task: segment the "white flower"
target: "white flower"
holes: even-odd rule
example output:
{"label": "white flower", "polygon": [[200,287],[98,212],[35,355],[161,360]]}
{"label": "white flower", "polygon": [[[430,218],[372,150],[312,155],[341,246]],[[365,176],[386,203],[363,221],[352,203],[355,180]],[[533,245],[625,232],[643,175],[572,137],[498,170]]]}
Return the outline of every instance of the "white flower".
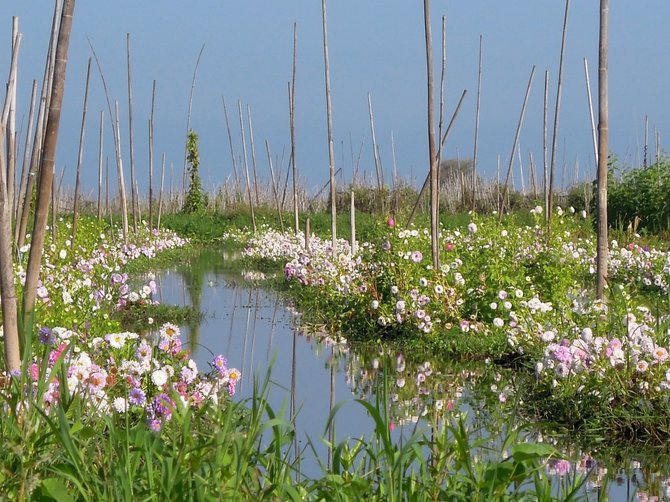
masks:
{"label": "white flower", "polygon": [[493,325],[500,328],[500,327],[504,326],[504,322],[501,318],[497,317],[493,319]]}
{"label": "white flower", "polygon": [[168,377],[167,373],[164,369],[160,368],[152,372],[151,377],[152,381],[157,387],[161,387],[167,383]]}
{"label": "white flower", "polygon": [[117,397],[119,398],[114,399],[112,407],[119,413],[124,413],[127,411],[128,407],[128,403],[126,399],[122,397]]}
{"label": "white flower", "polygon": [[541,339],[545,342],[549,342],[553,341],[555,337],[555,333],[551,330],[548,330],[543,333],[542,332]]}
{"label": "white flower", "polygon": [[472,234],[476,233],[478,229],[477,225],[473,222],[472,221],[469,225],[468,223],[468,231]]}
{"label": "white flower", "polygon": [[118,349],[122,348],[125,343],[127,337],[126,333],[111,333],[113,334],[108,334],[104,337],[111,347]]}
{"label": "white flower", "polygon": [[60,260],[61,259],[65,259],[67,255],[67,251],[65,249],[61,249],[59,253]]}
{"label": "white flower", "polygon": [[379,301],[377,300],[373,300],[371,303],[371,307],[374,311],[375,310],[379,308]]}

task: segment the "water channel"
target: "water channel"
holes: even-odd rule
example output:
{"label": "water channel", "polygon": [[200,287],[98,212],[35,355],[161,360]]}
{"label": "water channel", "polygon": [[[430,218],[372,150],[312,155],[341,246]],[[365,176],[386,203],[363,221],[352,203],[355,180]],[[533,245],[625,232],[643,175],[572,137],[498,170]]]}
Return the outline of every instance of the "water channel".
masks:
{"label": "water channel", "polygon": [[[207,248],[187,262],[168,269],[155,271],[159,290],[157,298],[161,303],[194,306],[204,314],[203,322],[182,328],[199,368],[206,370],[215,355],[223,354],[231,365],[241,370],[242,376],[235,399],[249,398],[253,394],[255,378],[262,380],[271,367],[270,404],[276,412],[284,410],[286,418],[295,412],[298,447],[306,452],[302,472],[308,476],[318,476],[326,464],[327,450],[324,440],[329,434],[325,429],[331,410],[339,403],[335,424],[335,438],[371,436],[375,425],[362,406],[353,401],[358,398],[375,400],[376,378],[382,375],[393,379],[389,405],[395,434],[399,437],[421,425],[423,413],[436,413],[444,416],[461,411],[468,414],[469,425],[477,430],[477,437],[487,439],[495,450],[511,418],[502,411],[505,398],[513,393],[514,382],[504,371],[489,364],[460,367],[445,361],[437,361],[429,355],[387,353],[380,347],[352,350],[347,345],[305,327],[300,321],[300,316],[279,293],[259,285],[260,272],[240,269],[238,256],[219,249]],[[598,500],[605,493],[609,500],[666,500],[670,491],[670,466],[660,458],[653,467],[645,468],[633,449],[617,461],[576,454],[571,447],[568,456],[576,462],[556,461],[548,469],[559,483],[561,477],[579,472],[592,472],[582,494],[584,500]]]}

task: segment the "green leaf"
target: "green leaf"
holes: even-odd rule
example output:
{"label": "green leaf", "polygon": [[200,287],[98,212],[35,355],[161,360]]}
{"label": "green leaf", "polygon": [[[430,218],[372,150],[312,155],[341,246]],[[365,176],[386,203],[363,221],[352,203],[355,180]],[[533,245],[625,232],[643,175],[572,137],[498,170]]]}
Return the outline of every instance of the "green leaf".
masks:
{"label": "green leaf", "polygon": [[75,499],[68,489],[67,485],[61,480],[57,478],[49,478],[42,481],[41,486],[43,494],[52,498],[59,502],[74,502]]}
{"label": "green leaf", "polygon": [[553,445],[537,443],[521,443],[514,445],[511,449],[513,459],[517,462],[521,462],[529,460],[536,460],[551,456],[557,455],[557,451]]}

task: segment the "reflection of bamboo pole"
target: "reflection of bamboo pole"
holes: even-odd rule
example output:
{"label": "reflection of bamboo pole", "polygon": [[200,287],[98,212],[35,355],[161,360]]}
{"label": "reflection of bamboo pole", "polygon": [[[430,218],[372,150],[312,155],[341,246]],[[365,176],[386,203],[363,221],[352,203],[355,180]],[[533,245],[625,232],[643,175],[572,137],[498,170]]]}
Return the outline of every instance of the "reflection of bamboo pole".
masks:
{"label": "reflection of bamboo pole", "polygon": [[[331,347],[330,370],[329,404],[329,416],[331,416],[335,404],[336,368],[335,350],[334,345]],[[334,419],[330,421],[328,435],[330,446],[328,450],[328,461],[327,465],[329,470],[332,468],[333,454],[335,435],[335,420]]]}
{"label": "reflection of bamboo pole", "polygon": [[[292,332],[292,348],[291,371],[290,398],[290,408],[289,413],[291,422],[295,424],[296,415],[297,411],[296,406],[296,392],[297,370],[297,359],[296,354],[297,350],[297,331],[294,325]],[[293,434],[294,459],[298,460],[298,441],[297,434]]]}
{"label": "reflection of bamboo pole", "polygon": [[[246,375],[245,369],[247,350],[248,341],[251,309],[251,290],[249,290],[249,293],[247,305],[245,307],[247,311],[243,346],[242,369],[242,375]],[[242,386],[240,381],[240,390]]]}
{"label": "reflection of bamboo pole", "polygon": [[[258,316],[259,302],[259,288],[255,287],[255,293],[254,312],[251,332],[252,343],[251,347],[250,364],[249,374],[253,375],[254,356],[255,352],[256,330],[256,324]],[[249,312],[251,311],[251,307],[249,307]]]}

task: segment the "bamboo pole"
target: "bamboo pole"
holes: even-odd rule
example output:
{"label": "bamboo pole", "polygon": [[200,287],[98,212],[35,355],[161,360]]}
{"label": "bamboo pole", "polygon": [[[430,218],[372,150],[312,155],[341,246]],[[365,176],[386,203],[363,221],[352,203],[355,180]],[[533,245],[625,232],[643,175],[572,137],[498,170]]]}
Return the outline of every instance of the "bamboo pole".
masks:
{"label": "bamboo pole", "polygon": [[587,58],[583,58],[586,84],[586,86],[588,103],[591,127],[592,141],[594,153],[595,165],[598,166],[598,153],[597,136],[592,99],[590,81]]}
{"label": "bamboo pole", "polygon": [[79,204],[80,180],[81,169],[83,157],[83,149],[85,133],[85,129],[88,101],[88,96],[90,79],[91,63],[91,59],[89,56],[87,67],[84,98],[80,131],[79,142],[79,146],[77,160],[73,209],[73,219],[71,233],[71,249],[75,250],[75,244],[77,228],[77,224]]}
{"label": "bamboo pole", "polygon": [[118,104],[118,100],[115,103],[115,135],[117,139],[116,142],[117,172],[121,207],[122,223],[122,228],[124,243],[128,243],[128,214],[127,205],[125,184],[123,167],[120,146],[121,142],[119,113]]}
{"label": "bamboo pole", "polygon": [[127,242],[128,226],[127,213],[126,193],[123,172],[123,163],[121,153],[120,131],[119,124],[118,102],[115,102],[116,113],[113,112],[105,79],[98,56],[90,40],[89,44],[100,75],[107,104],[114,143],[117,168],[117,173],[119,180],[119,187],[121,203],[122,227],[124,242]]}
{"label": "bamboo pole", "polygon": [[97,219],[100,221],[102,218],[102,198],[103,176],[103,148],[104,142],[103,138],[104,126],[104,112],[103,110],[100,111],[99,130],[99,138],[98,161],[98,186],[97,209]]}
{"label": "bamboo pole", "polygon": [[128,104],[128,122],[129,144],[130,177],[131,189],[131,205],[132,215],[133,231],[137,234],[138,216],[138,198],[137,187],[135,172],[134,145],[134,141],[132,116],[132,97],[131,74],[131,59],[130,36],[128,32],[126,35],[127,59],[127,82]]}
{"label": "bamboo pole", "polygon": [[439,212],[438,161],[435,139],[434,104],[433,57],[431,27],[430,22],[431,18],[430,13],[430,0],[424,0],[424,23],[426,58],[427,86],[427,108],[428,130],[428,145],[430,173],[431,215],[431,226],[432,262],[434,270],[439,270],[439,244],[438,240]]}
{"label": "bamboo pole", "polygon": [[284,225],[283,220],[278,191],[277,183],[273,166],[270,150],[269,142],[266,139],[265,144],[266,150],[269,167],[271,175],[273,193],[276,205],[280,226],[282,233],[284,232]]}
{"label": "bamboo pole", "polygon": [[240,182],[238,173],[236,156],[234,151],[234,147],[228,113],[225,99],[222,95],[222,100],[227,132],[229,143],[232,162],[235,184],[235,200],[239,202],[241,193],[240,186]]}
{"label": "bamboo pole", "polygon": [[330,75],[328,43],[327,18],[327,11],[326,0],[322,0],[322,21],[323,47],[325,78],[325,88],[328,142],[329,160],[330,186],[331,239],[333,255],[336,251],[337,243],[337,224],[336,217],[337,213],[336,196],[335,163],[333,137],[333,130]]}
{"label": "bamboo pole", "polygon": [[[447,128],[443,134],[440,143],[440,149],[445,144],[457,117],[467,92],[468,91],[464,89],[454,112],[453,113]],[[412,222],[420,202],[422,196],[429,184],[431,176],[429,172],[420,190],[412,210],[408,219],[407,226],[409,226]]]}
{"label": "bamboo pole", "polygon": [[374,163],[376,175],[378,192],[381,196],[382,184],[380,174],[379,158],[377,150],[377,146],[374,123],[374,118],[370,93],[368,91],[368,106],[372,145]]}
{"label": "bamboo pole", "polygon": [[164,184],[165,166],[165,153],[162,154],[161,169],[160,185],[158,206],[157,225],[157,230],[160,230],[161,217],[163,201]]}
{"label": "bamboo pole", "polygon": [[[30,168],[26,189],[26,194],[32,194],[34,184],[39,176],[43,147],[45,140],[46,126],[53,84],[53,68],[55,64],[55,58],[59,27],[62,16],[63,2],[56,1],[54,8],[49,46],[45,66],[37,122],[31,155]],[[30,214],[32,197],[25,196],[20,218],[17,242],[17,248],[22,247],[24,243]]]}
{"label": "bamboo pole", "polygon": [[356,244],[356,225],[355,202],[355,194],[353,190],[351,191],[350,212],[350,242],[351,254],[355,255],[357,251]]}
{"label": "bamboo pole", "polygon": [[[12,19],[12,55],[16,54],[16,62],[11,66],[10,77],[10,81],[7,87],[7,118],[3,117],[3,126],[6,132],[7,152],[7,177],[9,213],[11,218],[14,212],[14,208],[15,204],[17,151],[16,120],[17,76],[18,57],[22,35],[19,31],[19,19],[15,15]],[[7,236],[11,235],[11,232]]]}
{"label": "bamboo pole", "polygon": [[550,220],[553,210],[553,190],[555,173],[556,157],[561,99],[562,94],[563,78],[564,55],[567,36],[568,17],[570,4],[570,0],[566,0],[563,29],[560,56],[556,100],[554,114],[554,121],[552,133],[552,146],[549,179],[549,191],[548,204],[546,214],[547,219]]}
{"label": "bamboo pole", "polygon": [[478,147],[480,120],[481,88],[482,82],[483,56],[483,36],[480,34],[479,53],[478,80],[476,104],[475,127],[475,132],[473,152],[472,193],[472,211],[476,211],[477,175]]}
{"label": "bamboo pole", "polygon": [[[198,54],[192,77],[188,106],[186,129],[185,137],[188,137],[189,132],[191,129],[191,121],[193,97],[196,84],[197,72],[205,46],[205,44],[203,44]],[[187,163],[188,153],[187,142],[185,142],[183,167],[182,178],[182,195],[186,193]]]}
{"label": "bamboo pole", "polygon": [[253,132],[252,117],[250,107],[247,103],[247,112],[249,132],[250,144],[252,160],[253,175],[254,181],[254,190],[255,194],[256,206],[260,206],[259,188],[258,184],[257,173],[257,165],[256,160],[254,139]]}
{"label": "bamboo pole", "polygon": [[643,167],[646,168],[648,167],[648,115],[645,115],[644,136],[643,160]]}
{"label": "bamboo pole", "polygon": [[[15,106],[16,92],[15,92],[18,58],[21,36],[13,29],[9,78],[0,126],[0,232],[3,237],[0,241],[0,305],[2,312],[2,324],[4,335],[4,354],[7,373],[17,374],[21,367],[21,340],[19,336],[18,310],[14,272],[12,248],[12,227],[13,201],[9,194],[13,187],[8,186],[10,171],[8,163],[10,154],[5,161],[4,151],[5,131],[11,118],[9,110]],[[14,148],[13,142],[6,141],[9,149]],[[12,25],[16,26],[16,20]]]}
{"label": "bamboo pole", "polygon": [[154,116],[155,106],[156,84],[156,80],[153,80],[152,91],[151,108],[149,122],[149,185],[148,189],[149,201],[149,228],[153,229],[153,175],[154,153]]}
{"label": "bamboo pole", "polygon": [[24,205],[30,170],[29,157],[28,152],[32,150],[32,138],[34,119],[34,114],[36,102],[37,85],[37,81],[33,79],[27,129],[24,144],[24,148],[22,164],[22,169],[19,192],[17,202],[14,208],[14,217],[16,221],[14,237],[14,242],[18,244],[18,236],[20,225],[21,211]]}
{"label": "bamboo pole", "polygon": [[254,206],[252,198],[250,178],[247,156],[246,144],[241,100],[238,100],[238,106],[240,126],[243,154],[244,166],[245,170],[246,188],[252,221],[254,235],[257,230],[254,210]]}
{"label": "bamboo pole", "polygon": [[[53,70],[53,82],[41,161],[35,214],[29,258],[27,266],[23,302],[24,326],[33,314],[38,280],[45,239],[45,233],[48,214],[50,194],[54,177],[54,164],[64,87],[70,37],[75,0],[64,0],[58,33]],[[13,361],[8,361],[10,371],[17,368],[12,367]],[[7,325],[5,327],[5,339],[8,339]],[[5,314],[3,301],[3,317]],[[5,316],[4,323],[9,320]]]}
{"label": "bamboo pole", "polygon": [[597,227],[596,285],[596,297],[604,301],[605,296],[605,290],[608,274],[607,266],[608,260],[608,224],[607,201],[608,153],[608,45],[609,17],[609,0],[600,0],[599,58],[599,77],[598,81],[599,95],[599,120],[598,129],[599,133],[598,142],[599,151],[597,175],[598,208]]}
{"label": "bamboo pole", "polygon": [[544,210],[545,222],[549,224],[549,216],[548,211],[550,195],[549,188],[548,140],[548,111],[549,89],[549,72],[545,70],[544,81],[543,119],[543,172],[544,176],[543,181],[543,187],[545,211]]}
{"label": "bamboo pole", "polygon": [[519,140],[521,128],[523,123],[526,108],[532,85],[533,78],[535,71],[535,66],[533,65],[530,75],[519,119],[516,130],[514,142],[511,152],[508,168],[503,189],[503,199],[499,208],[499,219],[502,219],[505,206],[504,203],[504,198],[508,192],[508,185],[513,166],[514,158]]}

